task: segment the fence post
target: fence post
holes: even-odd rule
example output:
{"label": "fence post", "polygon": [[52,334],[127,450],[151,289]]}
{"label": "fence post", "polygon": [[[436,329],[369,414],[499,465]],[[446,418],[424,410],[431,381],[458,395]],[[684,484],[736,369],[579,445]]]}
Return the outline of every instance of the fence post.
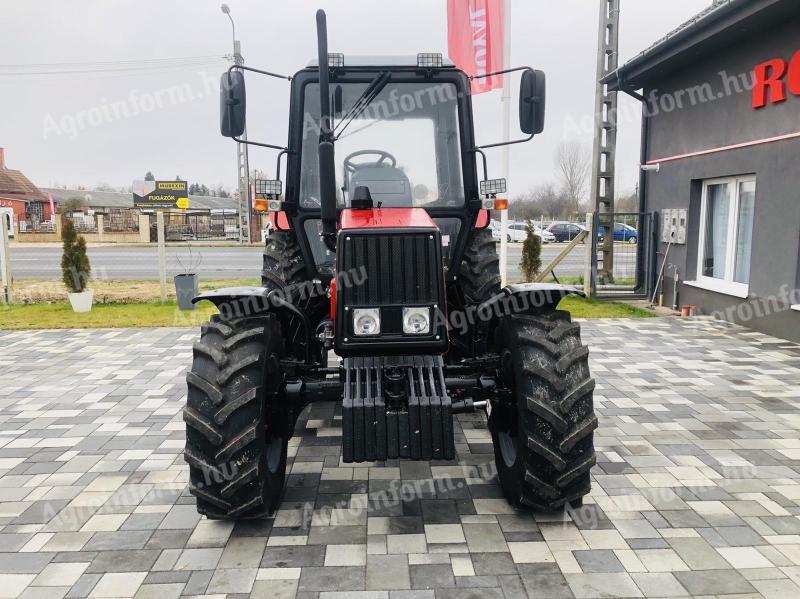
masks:
{"label": "fence post", "polygon": [[165,304],[167,300],[166,279],[166,261],[165,238],[164,210],[157,210],[157,228],[158,250],[159,273],[160,287],[161,302]]}
{"label": "fence post", "polygon": [[103,240],[104,232],[104,216],[101,214],[96,214],[96,225],[98,234],[98,238],[101,242]]}
{"label": "fence post", "polygon": [[2,299],[4,303],[11,304],[13,300],[11,265],[10,257],[9,232],[5,220],[5,215],[0,215],[3,219],[0,223],[0,273],[2,273],[2,278],[3,290]]}
{"label": "fence post", "polygon": [[142,243],[150,243],[150,218],[148,214],[144,214],[140,213],[138,216],[138,221],[139,241]]}
{"label": "fence post", "polygon": [[585,243],[586,252],[585,256],[584,273],[584,292],[587,297],[592,297],[593,295],[592,291],[593,261],[594,236],[593,223],[593,213],[587,213],[586,218],[586,227],[589,233]]}

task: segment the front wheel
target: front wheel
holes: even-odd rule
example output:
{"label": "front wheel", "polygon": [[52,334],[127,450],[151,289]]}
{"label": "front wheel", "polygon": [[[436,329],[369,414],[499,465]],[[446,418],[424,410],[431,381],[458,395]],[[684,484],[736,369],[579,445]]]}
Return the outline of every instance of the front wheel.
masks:
{"label": "front wheel", "polygon": [[506,317],[500,323],[498,350],[501,357],[500,378],[508,392],[506,400],[493,403],[490,420],[498,478],[507,500],[514,506],[543,510],[556,510],[568,503],[579,503],[590,490],[590,471],[596,461],[592,435],[598,424],[593,407],[594,380],[589,377],[588,349],[581,344],[579,325],[571,322],[568,312],[554,311],[543,315],[518,315]]}
{"label": "front wheel", "polygon": [[272,513],[279,504],[284,484],[287,455],[288,429],[281,393],[282,378],[279,359],[284,355],[284,344],[279,324],[273,315],[230,319],[215,315],[203,327],[200,341],[194,345],[194,358],[191,370],[187,375],[188,395],[183,415],[186,426],[186,444],[184,458],[190,467],[190,491],[196,498],[198,512],[212,519],[234,519],[263,517]]}
{"label": "front wheel", "polygon": [[633,245],[637,244],[638,240],[636,237],[630,237],[628,241],[629,244]]}

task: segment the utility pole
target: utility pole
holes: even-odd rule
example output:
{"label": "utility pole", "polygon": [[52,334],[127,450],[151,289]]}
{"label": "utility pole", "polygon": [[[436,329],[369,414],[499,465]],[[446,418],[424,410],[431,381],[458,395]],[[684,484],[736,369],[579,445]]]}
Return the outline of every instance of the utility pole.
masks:
{"label": "utility pole", "polygon": [[598,225],[604,227],[605,234],[602,249],[603,259],[599,279],[606,282],[613,282],[614,262],[614,245],[613,230],[614,224],[615,166],[618,102],[617,92],[609,92],[606,86],[600,83],[601,78],[617,69],[619,58],[619,34],[620,0],[600,0],[595,119],[591,197],[599,214]]}
{"label": "utility pole", "polygon": [[[239,238],[240,244],[249,244],[251,240],[251,210],[248,149],[246,144],[240,142],[236,144],[237,150],[238,203],[238,218]],[[221,4],[221,11],[227,15],[231,23],[233,42],[234,64],[243,66],[244,60],[241,51],[241,42],[236,39],[234,22],[227,4]],[[240,139],[247,141],[246,129]]]}

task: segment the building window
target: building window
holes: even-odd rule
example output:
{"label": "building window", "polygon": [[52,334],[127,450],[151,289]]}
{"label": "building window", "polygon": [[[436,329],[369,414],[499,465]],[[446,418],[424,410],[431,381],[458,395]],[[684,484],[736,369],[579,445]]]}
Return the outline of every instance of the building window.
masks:
{"label": "building window", "polygon": [[753,176],[704,181],[701,211],[698,275],[696,285],[708,289],[741,297],[747,297],[749,289],[756,182]]}

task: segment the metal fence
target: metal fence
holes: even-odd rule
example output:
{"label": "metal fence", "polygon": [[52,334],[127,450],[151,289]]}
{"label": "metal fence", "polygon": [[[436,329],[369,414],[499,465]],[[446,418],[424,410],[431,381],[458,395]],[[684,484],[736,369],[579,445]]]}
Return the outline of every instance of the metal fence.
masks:
{"label": "metal fence", "polygon": [[88,234],[98,233],[97,218],[95,214],[89,214],[77,212],[73,213],[63,213],[63,220],[70,220],[74,225],[76,232]]}
{"label": "metal fence", "polygon": [[17,221],[19,235],[45,233],[55,233],[56,229],[55,222],[51,221],[44,221],[29,219],[26,219]]}
{"label": "metal fence", "polygon": [[[225,211],[220,213],[175,214],[169,214],[165,226],[165,241],[216,240],[237,239],[239,235],[237,213],[233,211]],[[155,223],[151,222],[150,241],[157,241],[157,232]]]}
{"label": "metal fence", "polygon": [[124,208],[109,209],[104,213],[103,224],[104,232],[115,233],[120,232],[135,232],[139,230],[139,212]]}
{"label": "metal fence", "polygon": [[654,246],[652,239],[656,225],[653,215],[649,213],[595,213],[593,220],[592,242],[593,246],[592,286],[597,296],[621,297],[626,296],[645,297],[650,284],[650,270],[649,265],[653,259],[652,253]]}

